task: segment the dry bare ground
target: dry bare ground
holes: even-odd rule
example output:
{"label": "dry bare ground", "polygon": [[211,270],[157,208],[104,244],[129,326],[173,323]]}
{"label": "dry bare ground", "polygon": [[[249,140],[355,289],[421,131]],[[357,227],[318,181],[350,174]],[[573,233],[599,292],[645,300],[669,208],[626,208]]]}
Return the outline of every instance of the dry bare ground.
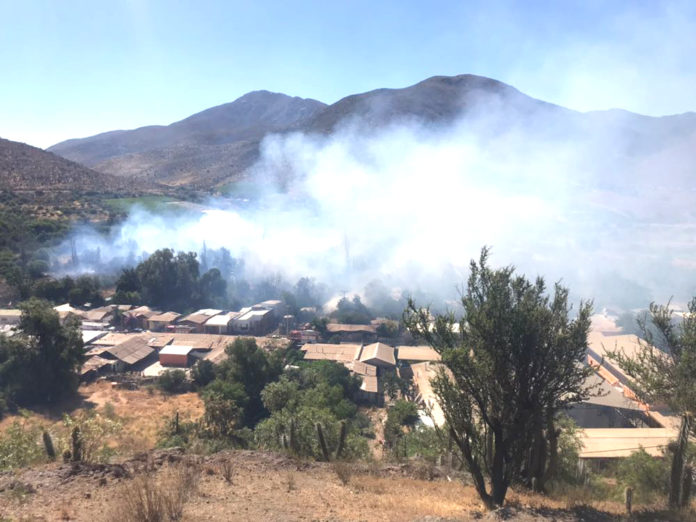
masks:
{"label": "dry bare ground", "polygon": [[[0,520],[45,520],[112,521],[147,520],[130,516],[136,511],[174,513],[182,520],[253,520],[276,521],[317,520],[440,521],[449,520],[596,521],[622,520],[620,503],[604,503],[601,511],[591,506],[570,506],[565,501],[555,501],[540,496],[511,492],[509,507],[494,513],[483,513],[472,488],[439,472],[434,480],[419,480],[420,470],[410,465],[354,464],[347,477],[339,477],[333,465],[296,460],[284,455],[249,451],[224,452],[205,457],[185,454],[181,450],[173,449],[142,454],[119,464],[105,465],[88,465],[52,464],[18,472],[0,474]],[[644,520],[658,520],[660,515],[644,513],[637,518]],[[160,519],[153,517],[149,520],[171,520],[166,516]]]}
{"label": "dry bare ground", "polygon": [[80,398],[77,403],[68,407],[61,405],[53,411],[49,410],[29,413],[27,417],[19,415],[9,415],[0,422],[0,433],[4,432],[9,425],[18,420],[22,422],[37,422],[47,427],[61,422],[62,411],[66,411],[71,415],[78,415],[83,411],[94,409],[102,413],[111,409],[123,426],[122,431],[107,442],[119,452],[125,455],[146,451],[154,447],[157,441],[158,433],[167,418],[171,418],[175,412],[179,412],[182,420],[195,419],[200,417],[204,410],[203,403],[197,393],[188,393],[177,395],[166,395],[156,390],[140,389],[132,390],[115,388],[109,381],[99,381],[85,386],[81,386],[79,392]]}

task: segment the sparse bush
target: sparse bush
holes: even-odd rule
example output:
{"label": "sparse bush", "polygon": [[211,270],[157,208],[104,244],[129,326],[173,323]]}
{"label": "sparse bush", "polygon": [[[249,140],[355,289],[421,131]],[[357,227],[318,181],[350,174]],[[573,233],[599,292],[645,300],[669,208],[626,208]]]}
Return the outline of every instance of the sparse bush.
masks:
{"label": "sparse bush", "polygon": [[288,493],[289,492],[294,491],[296,488],[296,482],[295,475],[293,472],[289,472],[286,476],[286,481],[285,481]]}
{"label": "sparse bush", "polygon": [[160,522],[181,520],[184,506],[197,491],[200,474],[200,467],[188,464],[182,463],[171,467],[160,472],[159,476],[152,472],[142,474],[125,484],[119,495],[115,511],[112,516],[113,521],[134,522]]}
{"label": "sparse bush", "polygon": [[24,425],[17,421],[11,424],[0,438],[0,470],[20,468],[46,460],[46,455],[40,442],[41,438],[41,431],[39,427],[34,425]]}
{"label": "sparse bush", "polygon": [[223,477],[228,484],[232,483],[234,468],[232,462],[228,459],[224,459],[220,464],[219,469],[220,467],[220,472]]}
{"label": "sparse bush", "polygon": [[82,460],[88,462],[107,462],[115,452],[108,444],[108,438],[120,432],[122,428],[120,422],[107,418],[93,411],[88,411],[74,417],[67,415],[63,417],[64,426],[70,431],[62,445],[64,448],[73,448],[73,435],[75,428],[78,428],[80,456],[75,455],[72,449],[71,456],[73,460]]}
{"label": "sparse bush", "polygon": [[352,465],[348,463],[340,461],[332,462],[331,466],[336,475],[344,486],[349,484],[353,473]]}

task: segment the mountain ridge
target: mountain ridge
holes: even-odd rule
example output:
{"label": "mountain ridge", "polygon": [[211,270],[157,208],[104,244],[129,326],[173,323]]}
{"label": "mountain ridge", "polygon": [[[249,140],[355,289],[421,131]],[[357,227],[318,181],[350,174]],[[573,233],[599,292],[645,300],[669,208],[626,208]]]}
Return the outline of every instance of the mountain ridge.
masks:
{"label": "mountain ridge", "polygon": [[308,98],[293,97],[268,91],[252,91],[228,103],[209,108],[166,126],[148,126],[132,130],[110,131],[87,138],[67,140],[46,149],[99,171],[119,176],[134,177],[168,185],[192,185],[203,188],[211,188],[238,179],[259,159],[261,142],[268,134],[298,132],[327,136],[351,126],[362,133],[371,133],[390,124],[415,121],[426,126],[450,125],[463,115],[486,120],[487,132],[493,135],[517,126],[523,131],[545,139],[556,139],[562,133],[593,133],[612,132],[626,135],[632,150],[645,152],[662,148],[685,135],[696,134],[696,113],[652,117],[618,109],[580,112],[534,98],[503,82],[480,76],[464,74],[455,76],[433,76],[405,88],[382,88],[347,96],[330,105]]}

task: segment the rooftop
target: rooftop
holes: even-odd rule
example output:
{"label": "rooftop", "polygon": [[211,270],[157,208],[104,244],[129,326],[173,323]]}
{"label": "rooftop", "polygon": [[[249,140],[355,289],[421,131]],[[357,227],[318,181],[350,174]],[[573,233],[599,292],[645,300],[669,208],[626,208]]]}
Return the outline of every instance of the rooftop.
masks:
{"label": "rooftop", "polygon": [[127,364],[134,364],[144,359],[154,352],[155,350],[147,345],[147,339],[143,336],[137,336],[110,348],[104,351],[107,353]]}
{"label": "rooftop", "polygon": [[175,345],[167,345],[160,350],[159,355],[187,355],[193,350],[193,346]]}
{"label": "rooftop", "polygon": [[383,343],[378,342],[365,346],[362,350],[359,360],[363,362],[375,360],[390,365],[396,365],[396,361],[394,353],[394,348]]}
{"label": "rooftop", "polygon": [[328,323],[326,326],[328,333],[371,333],[376,334],[377,326],[373,325],[345,324],[333,323]]}
{"label": "rooftop", "polygon": [[399,346],[396,348],[397,352],[397,357],[399,360],[418,361],[437,361],[441,360],[441,355],[430,346]]}

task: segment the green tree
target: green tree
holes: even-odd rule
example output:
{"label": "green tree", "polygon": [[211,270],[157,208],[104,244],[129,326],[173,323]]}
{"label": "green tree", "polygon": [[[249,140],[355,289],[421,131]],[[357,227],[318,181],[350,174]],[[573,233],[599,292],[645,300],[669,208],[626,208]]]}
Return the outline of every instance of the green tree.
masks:
{"label": "green tree", "polygon": [[69,319],[65,325],[61,325],[58,315],[46,301],[33,298],[19,306],[22,312],[18,333],[9,338],[0,335],[0,392],[11,405],[26,406],[36,404],[52,403],[76,392],[79,382],[79,370],[84,359],[82,338],[77,319]]}
{"label": "green tree", "polygon": [[[535,481],[540,489],[556,465],[557,431],[553,421],[558,411],[589,396],[585,381],[591,369],[583,366],[590,323],[591,304],[581,304],[574,320],[569,319],[568,290],[556,284],[552,298],[548,296],[542,277],[533,282],[515,274],[513,266],[494,270],[487,265],[488,249],[483,248],[479,262],[472,261],[469,279],[462,298],[463,316],[457,325],[451,313],[433,318],[427,309],[419,309],[410,301],[404,320],[413,335],[422,338],[441,354],[443,367],[431,382],[445,417],[447,428],[471,473],[477,492],[489,510],[502,505],[512,480]],[[486,475],[490,481],[490,490],[486,484]]]}
{"label": "green tree", "polygon": [[[640,348],[635,357],[630,357],[618,350],[607,350],[607,357],[615,362],[631,379],[630,387],[644,403],[664,403],[681,416],[681,423],[678,439],[674,446],[670,474],[669,503],[672,508],[680,507],[684,499],[682,487],[687,461],[686,452],[689,434],[694,432],[694,413],[696,409],[696,323],[696,297],[688,304],[688,311],[684,314],[680,323],[676,325],[673,319],[673,313],[669,306],[650,303],[649,318],[639,318],[638,323],[645,340],[640,342]],[[660,346],[662,350],[655,347]]]}

